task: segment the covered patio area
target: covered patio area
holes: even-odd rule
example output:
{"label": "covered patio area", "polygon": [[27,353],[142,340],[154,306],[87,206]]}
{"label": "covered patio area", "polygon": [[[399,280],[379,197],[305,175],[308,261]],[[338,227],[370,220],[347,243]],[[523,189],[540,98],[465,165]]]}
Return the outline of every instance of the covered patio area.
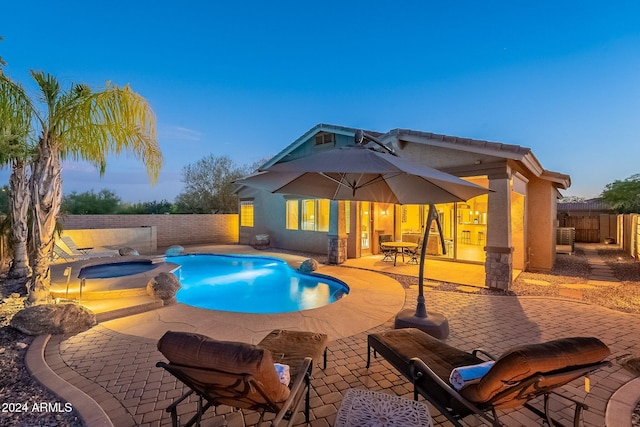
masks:
{"label": "covered patio area", "polygon": [[[425,279],[429,281],[444,282],[482,288],[486,288],[485,281],[485,270],[484,265],[473,263],[454,262],[430,258],[425,258]],[[401,255],[398,255],[397,261],[395,267],[393,262],[383,261],[383,255],[374,255],[358,258],[349,259],[341,266],[377,271],[385,273],[403,275],[417,277],[419,272],[419,266],[416,264],[410,264],[406,262],[411,258],[407,255],[405,255],[404,263]],[[522,270],[513,269],[513,279],[515,280]]]}

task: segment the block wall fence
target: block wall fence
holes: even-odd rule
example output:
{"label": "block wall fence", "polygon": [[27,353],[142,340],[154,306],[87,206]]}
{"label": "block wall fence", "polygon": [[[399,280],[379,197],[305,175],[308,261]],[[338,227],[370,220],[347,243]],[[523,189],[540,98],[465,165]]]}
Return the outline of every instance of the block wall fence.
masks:
{"label": "block wall fence", "polygon": [[149,227],[156,227],[157,233],[157,248],[164,248],[174,245],[221,244],[237,244],[239,239],[239,214],[173,214],[171,215],[64,215],[59,220],[64,230],[99,229]]}

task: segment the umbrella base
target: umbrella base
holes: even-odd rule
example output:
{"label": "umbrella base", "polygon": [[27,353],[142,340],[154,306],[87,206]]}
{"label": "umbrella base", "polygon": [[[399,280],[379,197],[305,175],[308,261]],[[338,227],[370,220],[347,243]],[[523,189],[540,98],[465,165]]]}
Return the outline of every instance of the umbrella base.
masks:
{"label": "umbrella base", "polygon": [[415,310],[408,309],[400,312],[396,315],[394,327],[397,329],[402,328],[416,328],[438,339],[444,339],[448,337],[449,333],[449,326],[447,318],[441,314],[431,312],[427,314],[427,317],[415,317]]}

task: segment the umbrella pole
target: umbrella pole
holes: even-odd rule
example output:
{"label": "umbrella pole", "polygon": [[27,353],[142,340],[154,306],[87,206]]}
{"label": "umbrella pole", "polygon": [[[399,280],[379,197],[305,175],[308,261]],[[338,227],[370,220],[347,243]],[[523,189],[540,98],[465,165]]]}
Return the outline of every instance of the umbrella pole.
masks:
{"label": "umbrella pole", "polygon": [[[398,313],[395,320],[395,328],[417,328],[437,338],[443,339],[447,337],[449,333],[449,328],[448,321],[444,315],[437,313],[427,313],[424,295],[424,277],[425,257],[429,234],[429,231],[435,219],[441,241],[444,241],[442,229],[434,204],[430,204],[428,216],[423,238],[420,258],[418,282],[418,293],[417,304],[415,312],[411,310],[404,310]],[[445,250],[443,244],[443,252]]]}

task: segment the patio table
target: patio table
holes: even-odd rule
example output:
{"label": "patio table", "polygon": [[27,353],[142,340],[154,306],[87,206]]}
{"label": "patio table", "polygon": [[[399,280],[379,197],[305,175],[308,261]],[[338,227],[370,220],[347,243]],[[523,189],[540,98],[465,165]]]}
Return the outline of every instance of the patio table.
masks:
{"label": "patio table", "polygon": [[433,427],[432,421],[428,407],[425,403],[380,392],[352,388],[348,390],[343,399],[335,420],[334,427],[346,427],[379,426],[393,425],[407,427]]}
{"label": "patio table", "polygon": [[402,242],[381,242],[381,246],[395,249],[396,252],[394,258],[394,267],[396,264],[397,256],[399,252],[402,254],[402,261],[405,262],[404,257],[404,249],[413,248],[417,248],[417,243],[400,241]]}

